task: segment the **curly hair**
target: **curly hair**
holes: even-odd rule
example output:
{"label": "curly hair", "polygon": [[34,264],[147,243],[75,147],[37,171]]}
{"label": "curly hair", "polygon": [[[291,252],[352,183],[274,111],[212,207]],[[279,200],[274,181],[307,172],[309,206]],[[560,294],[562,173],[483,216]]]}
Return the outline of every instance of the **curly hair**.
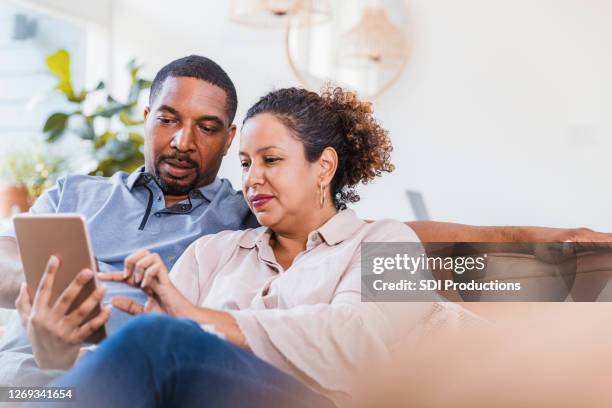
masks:
{"label": "curly hair", "polygon": [[393,147],[388,135],[388,131],[381,127],[374,117],[371,103],[359,100],[356,93],[337,87],[325,86],[320,94],[304,89],[292,87],[273,91],[264,96],[248,110],[243,123],[258,114],[269,113],[277,117],[304,145],[305,154],[308,161],[313,162],[319,159],[325,147],[334,147],[339,159],[338,166],[331,183],[331,193],[335,207],[340,210],[346,208],[346,203],[356,203],[360,199],[355,187],[360,183],[366,184],[383,173],[393,171],[394,167],[390,162],[390,157]]}

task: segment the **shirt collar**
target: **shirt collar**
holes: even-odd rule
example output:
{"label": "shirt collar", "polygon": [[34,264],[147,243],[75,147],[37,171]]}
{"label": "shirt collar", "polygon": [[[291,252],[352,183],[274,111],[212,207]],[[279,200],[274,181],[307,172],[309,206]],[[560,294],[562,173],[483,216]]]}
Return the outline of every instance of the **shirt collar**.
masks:
{"label": "shirt collar", "polygon": [[[193,190],[190,193],[191,198],[201,198],[198,196],[202,196],[210,202],[212,202],[214,198],[221,188],[223,184],[222,180],[216,177],[213,182],[209,184]],[[141,167],[130,174],[127,179],[126,185],[130,191],[137,185],[145,185],[152,181],[153,181],[153,175],[144,171],[144,167]]]}
{"label": "shirt collar", "polygon": [[[309,235],[316,231],[329,246],[335,245],[354,235],[354,234],[365,222],[356,215],[354,211],[350,209],[346,209],[339,212],[330,219],[323,225]],[[270,228],[266,227],[261,227],[244,234],[239,243],[240,246],[247,249],[251,249],[259,243],[268,243],[272,232]]]}
{"label": "shirt collar", "polygon": [[264,241],[268,243],[272,232],[270,228],[262,226],[262,227],[257,228],[246,232],[238,242],[239,246],[247,249],[251,249],[259,243]]}
{"label": "shirt collar", "polygon": [[132,190],[136,182],[142,177],[146,178],[147,179],[145,183],[149,182],[151,178],[150,174],[144,172],[144,167],[140,167],[140,168],[132,172],[128,177],[126,182],[126,186],[127,186],[129,190]]}
{"label": "shirt collar", "polygon": [[355,234],[355,232],[365,224],[365,222],[357,216],[353,210],[349,209],[340,211],[317,230],[318,232],[328,245],[332,246],[342,242]]}

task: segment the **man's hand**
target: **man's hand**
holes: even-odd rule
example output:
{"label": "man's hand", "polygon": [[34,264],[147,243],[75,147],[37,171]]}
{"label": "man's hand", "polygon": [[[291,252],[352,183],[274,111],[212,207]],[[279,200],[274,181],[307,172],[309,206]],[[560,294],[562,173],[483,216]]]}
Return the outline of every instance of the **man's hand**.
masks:
{"label": "man's hand", "polygon": [[32,303],[26,285],[22,285],[16,304],[19,314],[31,340],[35,359],[40,368],[66,369],[71,367],[77,359],[81,343],[103,325],[110,318],[111,306],[104,307],[96,317],[85,323],[85,319],[103,298],[105,287],[99,287],[74,310],[68,313],[69,309],[85,284],[93,278],[94,274],[91,270],[85,269],[78,274],[52,305],[50,301],[54,280],[59,267],[59,258],[51,256],[36,292]]}
{"label": "man's hand", "polygon": [[131,286],[140,288],[149,296],[145,306],[141,305],[126,297],[116,297],[111,301],[115,307],[131,314],[136,314],[152,312],[160,312],[179,317],[189,317],[193,315],[195,306],[176,288],[170,279],[167,268],[158,254],[143,249],[136,252],[126,258],[124,262],[124,271],[118,272],[100,273],[97,278],[104,280],[124,282]]}

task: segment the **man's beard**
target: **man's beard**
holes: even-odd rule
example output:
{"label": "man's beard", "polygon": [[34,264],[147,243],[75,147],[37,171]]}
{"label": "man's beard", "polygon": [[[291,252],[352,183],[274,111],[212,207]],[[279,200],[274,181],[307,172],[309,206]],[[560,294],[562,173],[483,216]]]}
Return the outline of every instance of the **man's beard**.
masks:
{"label": "man's beard", "polygon": [[[177,155],[162,155],[157,160],[155,164],[155,169],[156,173],[155,178],[158,184],[165,195],[178,196],[187,195],[192,190],[198,187],[201,178],[200,175],[200,167],[198,163],[185,156]],[[194,171],[195,176],[189,184],[181,184],[182,179],[174,178],[170,175],[166,173],[165,178],[161,178],[161,164],[165,161],[170,159],[173,160],[180,161],[185,165],[191,167]]]}

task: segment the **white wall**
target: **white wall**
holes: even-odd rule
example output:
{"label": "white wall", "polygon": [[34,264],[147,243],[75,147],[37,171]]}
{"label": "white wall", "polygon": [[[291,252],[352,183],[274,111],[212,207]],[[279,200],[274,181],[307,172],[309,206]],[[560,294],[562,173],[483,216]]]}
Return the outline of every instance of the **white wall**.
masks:
{"label": "white wall", "polygon": [[63,18],[69,17],[76,21],[94,23],[104,26],[108,24],[111,16],[112,8],[112,0],[95,0],[91,1],[75,0],[11,0],[36,10]]}
{"label": "white wall", "polygon": [[[612,183],[607,181],[609,157],[612,146],[612,1],[602,0],[409,0],[414,47],[412,58],[400,82],[375,102],[375,113],[391,132],[395,148],[396,172],[361,190],[362,202],[355,207],[362,216],[378,218],[385,216],[407,219],[412,215],[403,189],[421,189],[434,219],[480,224],[533,224],[557,226],[583,226],[612,231]],[[236,83],[240,101],[237,121],[257,98],[274,87],[296,85],[285,58],[283,32],[272,30],[257,30],[228,22],[226,2],[207,0],[116,0],[111,18],[113,72],[116,90],[126,89],[125,63],[134,56],[146,65],[150,75],[172,59],[192,53],[207,55],[221,64]],[[222,168],[222,174],[239,187],[240,174],[235,146]]]}

